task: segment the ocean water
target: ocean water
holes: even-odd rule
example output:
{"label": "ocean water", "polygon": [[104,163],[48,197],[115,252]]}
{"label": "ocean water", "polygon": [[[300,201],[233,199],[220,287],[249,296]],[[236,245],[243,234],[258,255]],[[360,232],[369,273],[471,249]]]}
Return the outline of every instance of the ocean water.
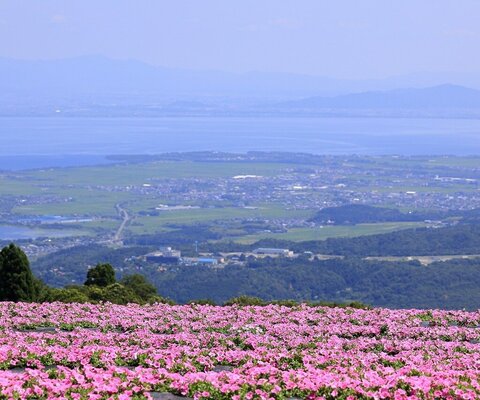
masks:
{"label": "ocean water", "polygon": [[252,150],[306,152],[320,154],[359,154],[368,155],[391,154],[414,155],[480,155],[480,120],[470,119],[344,118],[284,118],[280,117],[236,118],[205,117],[175,118],[72,118],[63,117],[41,118],[4,118],[0,119],[0,169],[16,169],[97,164],[108,162],[103,156],[115,154],[156,154],[166,152],[203,151],[246,152]]}

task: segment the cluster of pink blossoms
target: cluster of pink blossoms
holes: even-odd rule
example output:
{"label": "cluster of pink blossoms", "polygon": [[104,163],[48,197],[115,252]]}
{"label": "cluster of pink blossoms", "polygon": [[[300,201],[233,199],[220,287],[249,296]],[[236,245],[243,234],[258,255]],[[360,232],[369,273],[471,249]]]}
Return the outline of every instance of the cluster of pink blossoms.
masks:
{"label": "cluster of pink blossoms", "polygon": [[397,399],[480,399],[480,312],[372,309],[366,310],[300,306],[291,308],[275,305],[260,307],[169,306],[161,304],[149,306],[100,304],[28,304],[0,303],[0,399],[130,399],[161,398],[166,393],[198,399]]}

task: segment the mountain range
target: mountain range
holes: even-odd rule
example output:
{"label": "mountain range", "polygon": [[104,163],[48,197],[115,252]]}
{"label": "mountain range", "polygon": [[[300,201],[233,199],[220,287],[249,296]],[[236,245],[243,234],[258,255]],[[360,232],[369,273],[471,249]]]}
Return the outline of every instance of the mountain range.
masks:
{"label": "mountain range", "polygon": [[280,103],[278,107],[290,109],[304,110],[321,109],[412,109],[476,109],[480,108],[480,90],[477,90],[457,85],[446,84],[423,88],[418,88],[398,89],[386,91],[371,91],[331,97],[324,97],[320,96],[310,97],[299,100]]}
{"label": "mountain range", "polygon": [[60,109],[64,112],[79,115],[230,115],[291,113],[298,114],[363,114],[373,115],[410,112],[434,114],[445,110],[450,114],[477,115],[480,105],[480,75],[428,73],[413,74],[385,79],[353,80],[284,73],[260,72],[238,73],[217,71],[187,70],[160,67],[133,60],[115,60],[100,56],[87,56],[56,60],[16,60],[0,58],[0,115],[18,115],[29,114],[48,115]]}

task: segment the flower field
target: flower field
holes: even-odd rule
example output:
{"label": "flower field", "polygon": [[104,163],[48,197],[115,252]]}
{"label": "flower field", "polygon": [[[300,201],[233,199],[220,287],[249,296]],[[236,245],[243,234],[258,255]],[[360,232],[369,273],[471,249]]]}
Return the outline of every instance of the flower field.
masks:
{"label": "flower field", "polygon": [[301,306],[290,308],[275,305],[260,307],[171,306],[167,305],[139,306],[94,305],[54,303],[50,304],[0,303],[0,398],[126,399],[187,397],[201,399],[473,399],[480,398],[480,312],[401,310],[374,309],[366,310]]}

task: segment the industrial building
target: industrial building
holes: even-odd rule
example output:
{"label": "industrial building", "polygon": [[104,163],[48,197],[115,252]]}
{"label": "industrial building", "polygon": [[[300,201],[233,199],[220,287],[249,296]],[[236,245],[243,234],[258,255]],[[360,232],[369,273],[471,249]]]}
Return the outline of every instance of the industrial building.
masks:
{"label": "industrial building", "polygon": [[197,263],[200,265],[204,265],[208,266],[213,265],[218,265],[219,261],[218,259],[214,258],[208,258],[202,257],[197,259]]}
{"label": "industrial building", "polygon": [[293,251],[289,250],[290,249],[272,248],[258,248],[252,251],[252,253],[256,255],[274,256],[291,257],[294,255]]}
{"label": "industrial building", "polygon": [[182,265],[189,266],[200,266],[217,267],[222,266],[224,262],[224,258],[204,257],[183,257],[181,261]]}
{"label": "industrial building", "polygon": [[175,250],[170,247],[163,247],[158,251],[150,253],[145,256],[145,260],[152,263],[171,264],[179,264],[181,260],[181,251]]}

